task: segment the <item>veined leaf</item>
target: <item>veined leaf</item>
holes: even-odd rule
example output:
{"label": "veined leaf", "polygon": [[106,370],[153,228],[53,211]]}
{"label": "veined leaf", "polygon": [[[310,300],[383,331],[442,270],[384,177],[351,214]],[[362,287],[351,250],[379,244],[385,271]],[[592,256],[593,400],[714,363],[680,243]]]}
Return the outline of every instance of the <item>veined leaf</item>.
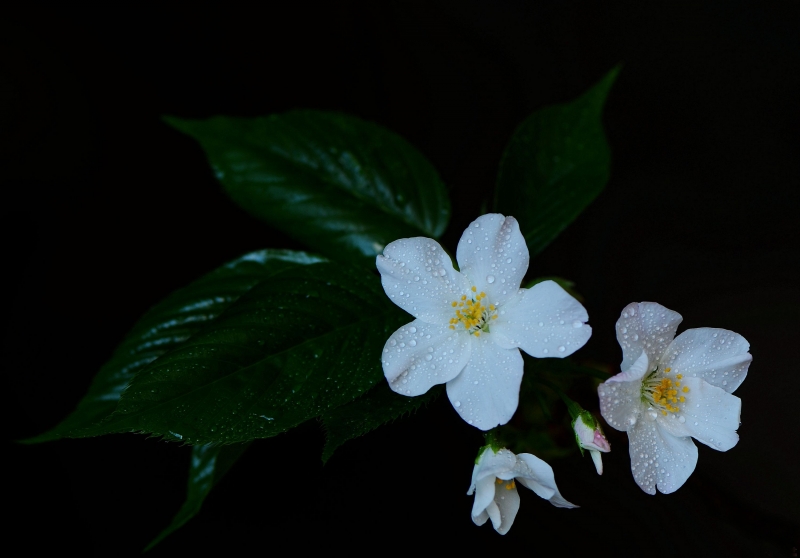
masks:
{"label": "veined leaf", "polygon": [[143,551],[148,551],[173,532],[180,528],[199,512],[203,502],[211,490],[230,469],[249,446],[249,442],[240,444],[222,445],[209,444],[194,446],[192,450],[187,487],[187,494],[185,502],[168,527],[161,532]]}
{"label": "veined leaf", "polygon": [[546,107],[533,113],[517,128],[503,155],[495,195],[495,207],[499,212],[516,216],[526,240],[531,256],[538,254],[589,205],[604,188],[609,176],[610,152],[603,131],[601,119],[604,104],[619,69],[619,65],[582,96],[569,103]]}
{"label": "veined leaf", "polygon": [[324,258],[297,251],[283,250],[260,250],[246,255],[226,264],[187,286],[174,292],[147,312],[135,325],[95,377],[86,395],[71,414],[54,429],[25,441],[31,443],[54,440],[66,436],[70,431],[92,426],[108,416],[116,409],[121,393],[139,371],[167,352],[179,346],[227,308],[259,281],[289,267],[322,262]]}
{"label": "veined leaf", "polygon": [[375,124],[344,114],[306,110],[255,118],[214,117],[204,121],[166,118],[167,122],[200,142],[226,191],[236,203],[250,213],[328,256],[374,267],[374,259],[387,243],[399,238],[419,236],[439,237],[447,225],[450,209],[446,190],[435,169],[425,157],[401,137]]}
{"label": "veined leaf", "polygon": [[379,354],[388,336],[409,318],[387,299],[376,274],[341,264],[323,263],[290,268],[263,280],[203,330],[138,373],[123,394],[115,413],[98,426],[71,433],[77,437],[129,431],[149,433],[191,444],[232,443],[273,436],[307,420],[319,416],[353,400],[383,380]]}
{"label": "veined leaf", "polygon": [[415,397],[407,397],[393,392],[386,381],[382,381],[368,392],[358,399],[324,414],[322,418],[326,434],[326,441],[323,451],[322,458],[323,462],[327,462],[337,448],[347,441],[368,433],[382,425],[414,412],[422,406],[426,405],[436,399],[443,390],[443,386],[439,385],[435,386],[423,395]]}

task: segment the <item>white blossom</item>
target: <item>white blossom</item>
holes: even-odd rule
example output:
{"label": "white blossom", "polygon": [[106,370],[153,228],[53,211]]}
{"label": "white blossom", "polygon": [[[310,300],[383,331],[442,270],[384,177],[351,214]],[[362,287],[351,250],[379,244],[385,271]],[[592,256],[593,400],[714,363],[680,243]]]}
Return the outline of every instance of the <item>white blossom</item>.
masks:
{"label": "white blossom", "polygon": [[599,386],[601,414],[612,427],[628,433],[632,472],[636,482],[646,493],[672,493],[683,485],[695,468],[698,455],[692,437],[716,450],[726,451],[737,444],[741,400],[731,394],[744,380],[752,357],[749,353],[749,343],[740,335],[729,330],[710,328],[689,329],[675,337],[676,330],[683,317],[655,302],[630,303],[623,311],[616,325],[617,337],[623,351],[622,372]]}
{"label": "white blossom", "polygon": [[512,525],[519,509],[520,498],[516,488],[517,482],[558,508],[574,508],[578,507],[563,498],[556,485],[552,468],[545,462],[532,454],[524,453],[517,455],[506,449],[502,449],[496,452],[490,447],[486,447],[479,457],[473,470],[471,485],[467,494],[476,494],[471,515],[475,524],[481,526],[490,518],[495,530],[500,534],[505,535]]}
{"label": "white blossom", "polygon": [[499,214],[486,214],[472,222],[459,240],[456,257],[461,271],[456,271],[449,256],[435,240],[421,237],[402,239],[390,243],[376,262],[385,291],[392,301],[417,319],[392,333],[385,345],[382,356],[383,371],[392,389],[406,396],[424,395],[433,385],[445,383],[450,401],[465,421],[485,431],[510,420],[517,407],[523,366],[520,348],[534,357],[565,357],[582,347],[591,335],[587,313],[583,306],[553,281],[544,281],[527,290],[519,288],[529,264],[529,252],[516,220]]}

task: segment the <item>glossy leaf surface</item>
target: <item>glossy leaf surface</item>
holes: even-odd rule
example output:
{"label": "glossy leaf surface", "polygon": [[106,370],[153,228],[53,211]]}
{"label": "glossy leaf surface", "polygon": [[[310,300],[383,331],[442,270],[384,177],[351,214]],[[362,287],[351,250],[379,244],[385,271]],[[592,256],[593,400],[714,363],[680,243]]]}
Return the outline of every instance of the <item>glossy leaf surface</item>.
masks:
{"label": "glossy leaf surface", "polygon": [[609,176],[610,152],[603,130],[601,120],[604,103],[619,70],[619,66],[612,70],[598,83],[579,98],[569,103],[546,107],[533,113],[518,127],[504,153],[496,186],[495,203],[498,212],[517,217],[532,257],[540,252],[589,205],[604,188]]}
{"label": "glossy leaf surface", "polygon": [[272,436],[353,400],[384,379],[379,356],[387,337],[408,319],[406,315],[388,300],[375,273],[339,264],[323,263],[286,269],[262,281],[198,334],[142,370],[125,390],[114,414],[99,426],[74,433],[81,436],[130,431],[150,433],[191,444],[231,443]]}
{"label": "glossy leaf surface", "polygon": [[187,494],[185,502],[168,527],[164,530],[145,548],[145,552],[151,549],[166,537],[181,527],[199,512],[203,502],[211,490],[231,468],[248,447],[249,443],[218,445],[211,444],[194,446],[192,450],[187,487]]}
{"label": "glossy leaf surface", "polygon": [[232,199],[248,212],[332,258],[374,266],[374,259],[387,243],[399,238],[419,236],[439,237],[447,225],[450,209],[446,190],[435,169],[425,157],[401,137],[375,124],[344,114],[305,110],[254,118],[214,117],[204,121],[167,118],[167,122],[200,142],[225,189]]}
{"label": "glossy leaf surface", "polygon": [[386,381],[382,381],[368,392],[358,399],[323,415],[322,419],[326,434],[326,441],[323,451],[322,458],[323,462],[327,462],[337,448],[347,441],[368,433],[382,425],[412,413],[436,399],[443,391],[443,386],[439,385],[435,386],[423,395],[416,397],[407,397],[393,392]]}
{"label": "glossy leaf surface", "polygon": [[92,426],[108,416],[115,410],[121,394],[136,374],[159,357],[182,344],[225,310],[241,296],[261,280],[288,267],[318,263],[325,259],[302,252],[284,250],[263,250],[248,254],[226,264],[187,286],[173,293],[148,311],[135,325],[95,377],[86,395],[71,414],[52,430],[29,440],[30,443],[47,441],[61,438],[73,430]]}

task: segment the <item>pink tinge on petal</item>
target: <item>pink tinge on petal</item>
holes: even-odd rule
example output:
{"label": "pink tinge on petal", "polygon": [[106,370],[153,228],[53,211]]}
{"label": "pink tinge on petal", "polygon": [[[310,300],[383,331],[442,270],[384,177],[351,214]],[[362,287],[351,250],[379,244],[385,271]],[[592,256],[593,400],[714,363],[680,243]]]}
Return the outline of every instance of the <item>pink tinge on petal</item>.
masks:
{"label": "pink tinge on petal", "polygon": [[610,450],[610,445],[607,440],[604,436],[599,430],[595,430],[593,442],[595,446],[597,446],[600,451],[609,452]]}

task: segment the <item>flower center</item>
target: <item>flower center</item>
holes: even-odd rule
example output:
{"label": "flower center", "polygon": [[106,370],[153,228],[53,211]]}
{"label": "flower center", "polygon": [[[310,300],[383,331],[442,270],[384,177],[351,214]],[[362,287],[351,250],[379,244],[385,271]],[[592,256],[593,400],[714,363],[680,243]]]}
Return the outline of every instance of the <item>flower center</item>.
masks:
{"label": "flower center", "polygon": [[680,407],[678,405],[686,402],[686,398],[685,394],[689,392],[689,386],[681,386],[682,374],[675,375],[674,379],[669,376],[672,368],[666,368],[661,375],[658,369],[653,370],[642,382],[641,393],[642,400],[649,404],[665,416],[669,413],[676,413],[680,411]]}
{"label": "flower center", "polygon": [[503,485],[501,484],[505,483],[505,487],[507,490],[511,490],[515,488],[515,481],[516,480],[512,479],[508,481],[505,481],[499,478],[496,478],[496,483],[499,485]]}
{"label": "flower center", "polygon": [[455,308],[455,317],[451,318],[449,328],[455,330],[462,325],[466,331],[477,337],[480,336],[481,332],[490,333],[489,325],[491,320],[497,319],[496,309],[493,304],[487,304],[485,292],[477,293],[477,288],[473,285],[471,288],[472,294],[470,299],[467,295],[462,295],[460,300],[452,302],[452,307]]}

